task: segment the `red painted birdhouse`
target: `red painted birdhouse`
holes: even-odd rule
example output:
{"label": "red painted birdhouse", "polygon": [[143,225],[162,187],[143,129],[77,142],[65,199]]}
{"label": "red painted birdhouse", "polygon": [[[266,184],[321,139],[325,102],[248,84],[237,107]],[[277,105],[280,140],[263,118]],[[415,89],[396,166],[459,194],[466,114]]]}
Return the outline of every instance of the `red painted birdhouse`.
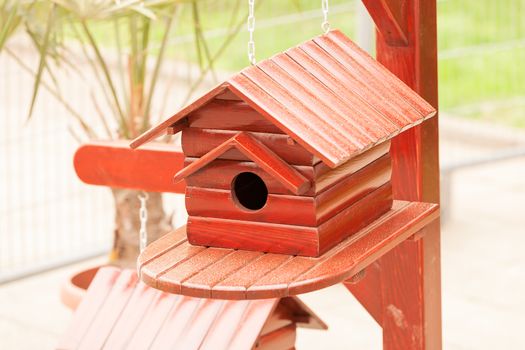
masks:
{"label": "red painted birdhouse", "polygon": [[390,210],[392,203],[390,139],[434,115],[436,110],[385,68],[338,31],[332,31],[245,69],[135,140],[131,146],[135,148],[164,133],[174,134],[182,130],[182,147],[186,159],[184,168],[175,175],[175,181],[186,180],[186,207],[189,215],[187,233],[189,242],[198,245],[317,257]]}

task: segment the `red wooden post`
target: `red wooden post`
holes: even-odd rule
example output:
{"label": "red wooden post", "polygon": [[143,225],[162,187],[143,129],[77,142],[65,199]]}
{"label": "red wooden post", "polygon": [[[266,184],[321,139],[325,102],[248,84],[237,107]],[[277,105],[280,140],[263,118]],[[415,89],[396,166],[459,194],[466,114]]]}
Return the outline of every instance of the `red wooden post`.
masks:
{"label": "red wooden post", "polygon": [[[347,286],[381,325],[383,329],[383,349],[441,349],[441,295],[440,272],[440,228],[438,220],[427,228],[421,239],[405,242],[380,259],[377,268],[369,269],[368,274],[359,284]],[[429,102],[437,109],[437,53],[436,0],[363,0],[375,21],[378,29],[376,43],[378,60]],[[421,125],[407,131],[392,141],[394,199],[439,203],[438,118],[432,118]],[[379,291],[372,294],[364,291]],[[408,44],[403,43],[405,36]]]}

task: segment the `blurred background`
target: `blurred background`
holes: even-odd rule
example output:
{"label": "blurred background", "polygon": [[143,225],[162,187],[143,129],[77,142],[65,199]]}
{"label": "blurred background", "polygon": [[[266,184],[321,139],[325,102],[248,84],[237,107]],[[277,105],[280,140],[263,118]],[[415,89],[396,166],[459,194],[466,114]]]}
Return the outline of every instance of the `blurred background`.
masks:
{"label": "blurred background", "polygon": [[[81,184],[74,172],[71,159],[79,143],[92,139],[131,138],[171,114],[199,94],[247,64],[246,1],[229,0],[173,1],[48,1],[0,0],[0,348],[52,348],[67,326],[71,312],[59,302],[59,287],[70,275],[86,267],[106,262],[110,251],[114,252],[115,206],[122,206],[115,191]],[[444,349],[525,349],[521,328],[525,321],[525,215],[525,0],[438,0],[440,147],[442,211],[442,265]],[[304,297],[331,328],[329,332],[300,331],[298,348],[313,349],[331,344],[328,348],[380,349],[380,329],[343,287],[336,286]],[[255,38],[257,59],[264,59],[321,33],[322,14],[319,0],[257,1]],[[332,28],[339,28],[373,55],[374,25],[358,0],[331,0],[329,18]],[[186,220],[182,196],[165,195],[157,208],[168,225],[179,226]],[[139,218],[136,193],[126,194],[136,202],[131,207]]]}

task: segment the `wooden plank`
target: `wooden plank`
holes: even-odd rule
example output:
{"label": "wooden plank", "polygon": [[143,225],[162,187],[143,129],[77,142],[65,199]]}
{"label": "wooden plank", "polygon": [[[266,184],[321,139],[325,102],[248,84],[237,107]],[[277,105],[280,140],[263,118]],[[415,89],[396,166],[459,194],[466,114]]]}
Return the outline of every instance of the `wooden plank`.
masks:
{"label": "wooden plank", "polygon": [[[321,224],[373,191],[389,181],[391,172],[390,159],[388,154],[369,165],[349,176],[315,197],[309,197],[269,194],[265,206],[257,211],[242,210],[235,204],[232,191],[192,187],[188,187],[186,191],[186,210],[190,216],[206,217],[236,220],[265,222],[272,223],[315,227]],[[294,210],[287,210],[294,207]]]}
{"label": "wooden plank", "polygon": [[291,324],[293,325],[286,326],[263,336],[259,339],[254,349],[261,350],[284,350],[289,349],[294,347],[296,338],[296,324]]}
{"label": "wooden plank", "polygon": [[[292,165],[313,165],[319,162],[319,160],[288,136],[283,134],[252,132],[249,134],[265,145],[286,162]],[[182,148],[186,157],[201,157],[228,139],[237,134],[237,131],[193,128],[186,128],[182,133]],[[237,160],[245,161],[250,159],[235,148],[221,155],[218,159]]]}
{"label": "wooden plank", "polygon": [[229,349],[235,350],[252,349],[259,336],[262,329],[278,303],[278,299],[264,299],[260,300],[255,300],[251,301],[238,327],[238,331],[235,338],[230,343]]}
{"label": "wooden plank", "polygon": [[334,30],[329,32],[326,36],[342,48],[362,69],[368,71],[370,75],[381,75],[383,83],[398,94],[406,101],[410,103],[421,115],[428,116],[432,116],[436,114],[436,109],[422,97],[413,93],[414,91],[383,65],[370,65],[366,62],[372,57],[365,51],[346,37],[343,33],[338,30]]}
{"label": "wooden plank", "polygon": [[[230,80],[231,88],[235,93],[242,97],[256,110],[270,120],[281,129],[283,130],[306,149],[332,167],[336,167],[340,162],[339,158],[341,154],[338,150],[333,150],[329,141],[321,137],[312,139],[307,131],[309,129],[308,125],[295,114],[291,113],[288,109],[279,102],[274,99],[274,97],[263,92],[258,87],[258,85],[243,75],[237,75]],[[273,116],[281,116],[279,120]]]}
{"label": "wooden plank", "polygon": [[100,269],[91,284],[91,288],[87,292],[83,300],[79,305],[75,312],[73,319],[65,334],[64,338],[57,344],[57,349],[69,349],[78,348],[85,334],[88,330],[111,290],[120,273],[119,268],[110,267],[106,267]]}
{"label": "wooden plank", "polygon": [[[395,201],[392,209],[363,229],[346,239],[318,258],[308,257],[280,255],[231,249],[231,253],[211,264],[196,263],[195,271],[189,272],[193,259],[198,256],[187,250],[187,255],[174,256],[169,262],[173,267],[170,271],[176,271],[175,267],[184,265],[189,269],[183,268],[180,276],[174,273],[170,274],[170,281],[166,277],[162,282],[163,290],[170,283],[181,285],[180,292],[185,295],[209,298],[215,297],[211,290],[218,285],[225,289],[229,298],[244,299],[283,297],[316,290],[345,280],[362,270],[438,217],[438,205],[404,202]],[[266,264],[264,260],[266,256],[276,256],[285,260]],[[240,289],[238,283],[228,287],[227,279],[231,281],[244,281],[244,287]],[[265,272],[256,267],[261,265],[266,266],[272,265],[272,269]],[[254,267],[258,271],[252,276],[248,266]],[[251,235],[257,237],[260,231],[252,229]],[[156,282],[146,279],[146,283],[155,285]],[[182,281],[189,275],[193,275],[188,280]],[[248,269],[244,270],[246,277],[241,274],[242,269]],[[168,238],[164,236],[160,241]],[[234,279],[233,274],[239,277]],[[253,281],[248,281],[254,277]]]}
{"label": "wooden plank", "polygon": [[405,96],[384,82],[384,73],[378,69],[375,73],[370,72],[373,69],[367,69],[361,65],[353,58],[354,54],[334,40],[328,36],[322,36],[314,39],[314,42],[322,48],[338,61],[350,75],[357,77],[366,82],[367,90],[371,90],[377,97],[381,97],[387,101],[384,105],[391,106],[392,110],[400,114],[396,117],[390,118],[391,121],[397,121],[396,125],[401,125],[405,123],[413,123],[430,115],[425,113],[411,103],[409,99],[405,99]]}
{"label": "wooden plank", "polygon": [[150,346],[145,348],[153,350],[158,350],[173,349],[179,340],[183,335],[187,326],[193,322],[198,314],[199,309],[206,300],[202,299],[186,297],[187,298],[180,298],[181,301],[174,306],[161,323],[157,323],[153,325],[157,334],[153,342]]}
{"label": "wooden plank", "polygon": [[186,194],[186,209],[189,216],[229,219],[234,220],[253,221],[304,226],[317,226],[316,211],[316,204],[314,198],[297,196],[269,194],[266,203],[263,208],[256,210],[245,210],[238,207],[233,198],[232,191],[211,189],[192,187],[187,187]]}
{"label": "wooden plank", "polygon": [[74,167],[79,178],[85,183],[95,185],[101,185],[109,187],[128,188],[154,192],[161,192],[184,193],[184,183],[174,184],[172,180],[173,175],[183,167],[184,157],[178,146],[159,143],[152,143],[138,150],[130,149],[127,141],[108,141],[104,142],[90,142],[79,147],[74,156]]}
{"label": "wooden plank", "polygon": [[217,99],[211,101],[204,106],[188,115],[189,126],[193,128],[219,129],[260,132],[281,134],[285,133],[281,129],[256,111],[244,101],[224,100]]}
{"label": "wooden plank", "polygon": [[157,240],[153,242],[148,245],[148,249],[139,256],[137,260],[137,265],[141,266],[160,256],[161,255],[187,241],[186,230],[183,228],[179,228],[163,236],[163,241]]}
{"label": "wooden plank", "polygon": [[[317,256],[319,252],[319,241],[317,229],[313,227],[267,223],[222,219],[217,218],[197,217],[190,216],[186,227],[189,243],[196,245],[202,245],[229,248],[269,252],[283,254]],[[255,236],[254,232],[259,232]]]}
{"label": "wooden plank", "polygon": [[198,350],[210,329],[216,320],[226,302],[227,301],[219,300],[203,299],[200,306],[194,314],[192,318],[186,324],[183,331],[178,339],[172,340],[172,345],[167,348],[171,349],[174,348],[188,350]]}
{"label": "wooden plank", "polygon": [[321,224],[370,193],[376,190],[390,181],[391,173],[391,163],[390,154],[384,156],[353,174],[344,178],[344,179],[332,186],[315,197],[316,209],[316,224]]}
{"label": "wooden plank", "polygon": [[[113,326],[109,335],[102,348],[107,350],[118,349],[125,349],[135,332],[143,332],[139,327],[144,317],[151,305],[159,296],[162,292],[152,288],[142,283],[137,283],[137,284],[129,301]],[[150,339],[152,342],[153,338]]]}
{"label": "wooden plank", "polygon": [[211,288],[225,279],[231,274],[235,272],[247,264],[261,257],[265,253],[253,251],[236,250],[223,259],[212,265],[207,269],[198,271],[196,275],[185,281],[180,292],[185,295],[207,298],[211,298]]}
{"label": "wooden plank", "polygon": [[[208,248],[193,256],[191,260],[188,260],[179,264],[157,279],[157,286],[164,291],[171,293],[180,294],[182,283],[190,278],[201,270],[204,269],[220,260],[233,252],[230,250],[218,248]],[[175,277],[181,283],[171,283]]]}
{"label": "wooden plank", "polygon": [[382,325],[383,313],[382,294],[377,291],[381,291],[381,283],[380,268],[379,263],[375,262],[367,267],[363,279],[356,284],[344,282],[344,285],[365,308],[368,312],[380,326]]}
{"label": "wooden plank", "polygon": [[140,269],[141,279],[147,284],[157,288],[158,280],[161,276],[193,256],[201,252],[205,248],[197,246],[192,246],[187,241],[173,248],[158,256],[154,259],[144,264],[140,265]]}
{"label": "wooden plank", "polygon": [[390,182],[370,193],[355,203],[323,223],[318,228],[319,242],[318,240],[319,248],[318,255],[324,253],[344,239],[362,229],[388,211],[392,205],[392,190]]}
{"label": "wooden plank", "polygon": [[412,203],[383,223],[375,228],[372,234],[356,238],[353,243],[336,252],[329,251],[329,256],[289,284],[289,294],[298,294],[312,291],[312,287],[320,289],[349,278],[394,248],[413,234],[430,223],[438,217],[438,212],[436,208],[424,203]]}
{"label": "wooden plank", "polygon": [[[261,169],[258,165],[253,162],[234,161],[217,159],[208,165],[205,172],[197,172],[186,178],[187,185],[193,187],[201,187],[226,190],[231,190],[231,185],[235,176],[242,172],[252,172],[259,176],[264,181],[269,193],[274,194],[293,194],[290,190],[285,187],[278,181]],[[385,142],[351,159],[344,164],[334,169],[330,168],[323,163],[318,163],[314,166],[293,166],[297,171],[312,183],[311,188],[303,194],[306,196],[312,196],[325,190],[361,169],[368,164],[371,163],[385,154],[389,151],[390,146],[390,142]],[[190,164],[198,160],[195,158],[186,158],[185,165]]]}
{"label": "wooden plank", "polygon": [[[264,181],[269,193],[278,194],[294,194],[291,190],[287,188],[279,181],[259,167],[255,162],[232,161],[216,159],[206,167],[206,171],[197,172],[186,178],[187,185],[193,187],[201,187],[218,189],[231,190],[231,185],[235,177],[242,172],[251,172],[257,175]],[[297,171],[308,180],[314,179],[314,168],[310,166],[293,166]],[[187,158],[184,164],[190,164],[196,161],[196,158]],[[312,188],[304,194],[313,193]]]}
{"label": "wooden plank", "polygon": [[236,148],[260,166],[266,172],[274,177],[288,189],[296,194],[301,194],[308,190],[310,185],[309,181],[294,168],[280,158],[268,148],[245,132],[240,132],[211,151],[199,159],[178,172],[175,176],[174,181],[177,182],[186,177],[191,175],[206,166],[226,151],[234,147]]}
{"label": "wooden plank", "polygon": [[407,46],[408,42],[407,31],[408,31],[406,18],[397,19],[394,13],[391,5],[391,1],[383,0],[363,0],[363,2],[381,34],[387,43],[392,46]]}
{"label": "wooden plank", "polygon": [[[370,129],[359,120],[365,118],[368,111],[369,114],[372,110],[361,109],[348,102],[346,99],[339,96],[298,63],[286,54],[272,57],[270,61],[289,73],[293,78],[298,80],[315,92],[315,101],[322,101],[337,113],[345,118],[344,124],[351,136],[355,137],[358,143],[376,142],[378,138],[375,131]],[[305,55],[309,60],[311,58]],[[351,115],[356,118],[350,118]],[[260,67],[264,70],[264,66]]]}
{"label": "wooden plank", "polygon": [[130,143],[130,147],[134,149],[160,136],[166,132],[167,128],[185,117],[194,110],[198,109],[206,104],[216,96],[226,91],[229,86],[227,83],[223,83],[211,90],[203,96],[180,110],[174,115],[139,136]]}
{"label": "wooden plank", "polygon": [[[414,111],[407,108],[402,109],[389,99],[381,95],[381,91],[377,91],[371,88],[370,83],[357,74],[352,74],[352,70],[349,70],[347,65],[345,66],[337,58],[332,56],[332,52],[329,53],[319,46],[317,37],[314,41],[307,43],[301,47],[304,51],[318,62],[329,71],[332,75],[337,77],[339,82],[345,85],[353,94],[372,107],[377,110],[376,117],[374,119],[380,126],[386,130],[388,134],[395,133],[399,126],[409,122],[411,120],[404,115],[410,112],[414,113]],[[381,100],[381,104],[376,102]]]}
{"label": "wooden plank", "polygon": [[294,257],[281,254],[263,254],[259,259],[254,260],[226,278],[212,288],[212,298],[225,299],[236,299],[236,296],[245,292],[249,286],[256,282],[260,278],[270,273],[275,269],[287,261]]}
{"label": "wooden plank", "polygon": [[[237,301],[229,301],[224,304],[224,307],[220,314],[215,321],[209,331],[199,349],[202,350],[206,350],[229,349],[229,346],[233,338],[237,336],[238,331],[238,327],[251,301],[245,300],[241,300]],[[249,349],[252,344],[247,344],[246,348]]]}
{"label": "wooden plank", "polygon": [[[383,304],[383,345],[385,349],[440,349],[442,345],[441,327],[440,234],[439,221],[427,228],[425,236],[416,242],[406,242],[380,261]],[[437,108],[437,44],[436,1],[409,0],[402,3],[397,1],[385,0],[394,13],[399,13],[398,18],[406,19],[409,47],[395,47],[388,44],[381,34],[376,37],[377,59],[388,69],[407,84],[433,106]],[[394,196],[400,199],[439,203],[439,158],[438,118],[432,118],[398,136],[392,143]],[[403,313],[405,322],[399,323],[397,315]],[[396,310],[391,309],[390,305],[394,305]]]}
{"label": "wooden plank", "polygon": [[[167,293],[159,293],[148,309],[142,316],[142,320],[138,327],[139,331],[134,332],[128,339],[126,350],[135,350],[150,349],[153,344],[158,344],[159,333],[160,334],[165,331],[166,323],[173,321],[170,317],[176,317],[176,312],[183,301],[188,299],[181,296],[172,295]],[[172,335],[178,331],[178,329],[171,329]]]}
{"label": "wooden plank", "polygon": [[111,291],[107,296],[104,303],[93,320],[91,325],[82,339],[82,342],[77,349],[99,349],[103,346],[119,316],[124,309],[134,290],[137,282],[137,277],[134,271],[130,270],[122,270]]}
{"label": "wooden plank", "polygon": [[[347,116],[334,109],[330,106],[320,97],[316,91],[304,88],[306,81],[297,81],[292,76],[293,72],[288,72],[271,60],[266,60],[258,64],[257,67],[268,75],[298,100],[307,108],[319,117],[325,116],[328,117],[323,120],[333,128],[348,135],[349,143],[359,148],[366,147],[371,140],[365,137],[357,131],[353,124],[347,122]],[[245,72],[248,77],[258,78],[258,74],[253,74],[258,71],[252,72]],[[297,66],[295,71],[304,71]],[[315,88],[319,87],[315,84]]]}

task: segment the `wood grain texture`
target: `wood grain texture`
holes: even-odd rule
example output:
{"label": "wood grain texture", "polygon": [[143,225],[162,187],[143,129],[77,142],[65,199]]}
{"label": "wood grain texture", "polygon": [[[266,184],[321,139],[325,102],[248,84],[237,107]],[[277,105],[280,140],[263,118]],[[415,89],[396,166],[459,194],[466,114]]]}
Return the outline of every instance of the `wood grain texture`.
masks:
{"label": "wood grain texture", "polygon": [[399,19],[395,17],[404,14],[394,13],[393,10],[399,10],[399,6],[394,7],[393,9],[391,1],[383,0],[363,0],[363,2],[374,21],[378,29],[382,34],[386,42],[391,46],[408,46],[407,27],[407,21],[405,17]]}
{"label": "wood grain texture", "polygon": [[[292,165],[313,165],[321,161],[307,151],[287,135],[270,133],[250,132],[250,135],[265,145],[286,162]],[[186,128],[182,133],[182,149],[186,157],[201,157],[235,135],[238,131],[191,128]],[[237,149],[233,149],[221,155],[218,159],[237,160],[245,161],[250,159]]]}
{"label": "wood grain texture", "polygon": [[[240,173],[245,172],[252,172],[261,177],[268,189],[269,193],[276,194],[294,194],[281,183],[264,171],[254,162],[234,161],[218,159],[207,165],[205,172],[197,172],[186,178],[187,185],[193,187],[201,187],[226,190],[230,190],[233,179]],[[389,151],[390,146],[390,142],[385,142],[355,157],[336,169],[332,169],[323,163],[318,163],[313,166],[293,166],[300,174],[310,181],[311,187],[302,195],[311,196],[326,190],[330,187],[357,172],[368,164],[373,162],[384,155]],[[186,167],[199,159],[196,158],[186,158],[184,163]]]}
{"label": "wood grain texture", "polygon": [[[424,203],[413,203],[396,201],[391,210],[369,225],[343,241],[318,258],[310,257],[269,254],[232,249],[230,253],[203,268],[196,269],[190,278],[186,270],[182,278],[170,274],[170,280],[164,279],[160,285],[153,277],[167,268],[153,261],[139,266],[143,280],[155,287],[169,288],[170,283],[180,286],[181,294],[207,298],[220,296],[230,299],[251,299],[281,297],[313,291],[344,281],[362,270],[438,217],[438,206]],[[178,261],[170,258],[170,266],[176,266],[186,262],[190,266],[195,254],[186,256],[178,256]],[[262,259],[271,259],[271,263],[261,263]],[[254,271],[255,280],[249,271],[252,267]],[[232,274],[238,276],[239,280],[231,278]],[[170,236],[159,239],[159,244]],[[252,235],[257,235],[258,231],[251,231]],[[157,266],[157,270],[153,270],[150,266]],[[228,279],[232,284],[223,282]],[[148,247],[142,254],[147,253]],[[239,274],[242,269],[245,273]],[[261,270],[266,266],[266,271]]]}
{"label": "wood grain texture", "polygon": [[256,163],[261,169],[272,176],[286,188],[296,194],[301,194],[308,190],[311,182],[293,167],[284,161],[263,144],[245,132],[240,132],[217,147],[205,155],[178,172],[174,177],[174,181],[177,182],[189,176],[205,167],[223,153],[235,147],[241,152]]}
{"label": "wood grain texture", "polygon": [[[136,273],[132,270],[122,270],[110,267],[102,267],[95,277],[73,318],[73,322],[57,348],[62,349],[124,349],[128,350],[141,349],[182,349],[186,350],[227,349],[249,349],[255,347],[261,336],[274,334],[266,339],[276,343],[289,341],[290,337],[284,334],[278,337],[276,331],[285,327],[295,326],[319,329],[326,329],[325,325],[312,310],[296,297],[281,299],[245,300],[240,301],[201,299],[165,293],[137,281]],[[314,321],[304,324],[305,319]]]}
{"label": "wood grain texture", "polygon": [[[292,225],[317,227],[367,195],[390,181],[391,167],[389,154],[387,154],[374,162],[355,173],[348,176],[338,183],[314,197],[269,194],[265,206],[258,210],[248,210],[241,208],[236,204],[231,190],[222,190],[194,187],[186,187],[186,210],[190,216],[237,220],[262,222]],[[377,215],[383,214],[379,210]]]}
{"label": "wood grain texture", "polygon": [[[382,307],[383,347],[388,350],[407,349],[442,349],[441,328],[440,235],[439,219],[432,224],[427,227],[425,236],[416,241],[410,241],[402,244],[379,261],[381,284]],[[411,1],[385,1],[399,22],[407,26],[408,46],[403,47],[390,45],[382,30],[378,30],[376,49],[378,61],[436,108],[437,104],[437,46],[436,1],[409,0]],[[420,125],[404,132],[392,141],[393,174],[394,196],[399,199],[423,201],[435,203],[439,202],[438,118],[433,118]],[[404,322],[399,323],[399,314],[404,315]]]}
{"label": "wood grain texture", "polygon": [[210,102],[188,115],[188,123],[190,127],[195,128],[213,129],[260,132],[267,133],[284,134],[282,130],[252,108],[245,101],[225,100],[211,100]]}
{"label": "wood grain texture", "polygon": [[185,157],[177,146],[163,143],[153,143],[136,150],[130,149],[126,141],[108,141],[106,142],[90,142],[79,147],[74,156],[74,166],[79,179],[88,184],[122,188],[129,188],[153,192],[184,193],[184,183],[174,184],[172,180],[173,175],[183,167]]}
{"label": "wood grain texture", "polygon": [[254,348],[258,350],[286,350],[294,347],[296,338],[296,328],[295,324],[283,327],[261,337],[258,341]]}

